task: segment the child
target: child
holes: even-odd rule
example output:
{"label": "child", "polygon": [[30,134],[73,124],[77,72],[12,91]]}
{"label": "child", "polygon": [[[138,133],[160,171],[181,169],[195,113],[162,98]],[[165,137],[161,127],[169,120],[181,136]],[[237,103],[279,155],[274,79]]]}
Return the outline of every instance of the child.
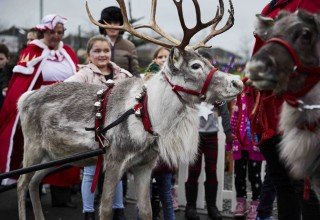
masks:
{"label": "child", "polygon": [[156,49],[153,55],[153,59],[152,61],[147,68],[145,72],[145,80],[149,79],[153,73],[154,74],[157,73],[161,69],[163,65],[166,61],[169,54],[169,50],[167,48],[163,47],[160,47]]}
{"label": "child", "polygon": [[[238,217],[247,215],[246,219],[254,220],[257,214],[256,210],[259,203],[259,199],[261,188],[262,183],[261,176],[261,165],[264,158],[260,152],[258,147],[254,146],[251,141],[250,126],[246,105],[246,95],[244,91],[241,96],[241,104],[236,102],[232,116],[231,121],[232,132],[236,137],[233,144],[226,144],[226,151],[230,151],[233,150],[234,167],[234,171],[236,192],[236,197],[237,203],[234,215]],[[251,204],[248,209],[247,205],[246,178],[247,172],[248,168],[248,177],[251,184],[252,194],[252,199]],[[241,117],[241,122],[240,127],[237,127],[238,117]],[[239,108],[242,103],[242,115],[239,114]],[[236,131],[239,131],[240,137],[236,135]]]}
{"label": "child", "polygon": [[9,51],[8,47],[4,44],[0,44],[0,85],[1,89],[0,100],[0,109],[1,109],[4,98],[5,97],[9,81],[10,78],[12,74],[12,69],[8,64],[10,59],[9,56]]}
{"label": "child", "polygon": [[[174,190],[172,186],[172,179],[176,169],[171,168],[165,163],[160,158],[158,164],[154,169],[152,173],[151,194],[151,200],[153,215],[153,220],[157,220],[160,219],[160,200],[163,208],[163,213],[164,219],[169,220],[174,220],[175,218],[174,209],[174,205],[175,199],[172,195],[172,190]],[[160,71],[163,65],[166,61],[169,54],[169,49],[162,47],[160,47],[155,50],[153,57],[152,63],[148,67],[146,71],[144,79],[147,80],[154,74]]]}
{"label": "child", "polygon": [[[114,80],[116,84],[120,80],[128,77],[132,77],[132,74],[116,65],[115,63],[111,62],[111,46],[108,40],[103,36],[94,36],[88,41],[87,48],[87,53],[89,64],[80,66],[79,72],[66,80],[64,82],[82,82],[86,83],[93,84],[105,85],[108,79]],[[91,187],[96,165],[84,167],[84,173],[82,185],[82,189],[83,211],[85,215],[85,220],[93,220],[95,215],[94,210],[94,193],[91,193],[90,189]],[[114,220],[124,220],[124,210],[122,190],[122,181],[120,181],[117,187],[113,203],[114,216],[113,217]]]}

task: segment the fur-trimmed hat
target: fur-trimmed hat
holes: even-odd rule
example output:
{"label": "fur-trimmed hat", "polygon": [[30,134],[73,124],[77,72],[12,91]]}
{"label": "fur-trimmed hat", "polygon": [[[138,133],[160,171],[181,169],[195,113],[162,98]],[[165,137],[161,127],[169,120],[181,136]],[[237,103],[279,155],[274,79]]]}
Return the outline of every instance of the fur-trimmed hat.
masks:
{"label": "fur-trimmed hat", "polygon": [[45,15],[47,16],[43,17],[39,25],[36,25],[36,29],[42,32],[46,30],[53,30],[58,23],[60,23],[64,25],[67,21],[67,19],[63,17],[53,14],[49,14],[51,15]]}
{"label": "fur-trimmed hat", "polygon": [[[101,17],[98,23],[105,24],[104,21],[108,22],[120,22],[120,25],[123,25],[123,18],[120,7],[115,6],[111,6],[106,8],[101,11]],[[105,34],[105,30],[103,28],[99,27],[99,30],[100,34]]]}

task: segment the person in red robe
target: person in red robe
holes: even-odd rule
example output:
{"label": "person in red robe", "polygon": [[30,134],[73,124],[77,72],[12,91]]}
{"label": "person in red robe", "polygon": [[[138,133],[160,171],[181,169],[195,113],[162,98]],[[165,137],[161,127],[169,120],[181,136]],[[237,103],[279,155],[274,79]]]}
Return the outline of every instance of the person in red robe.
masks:
{"label": "person in red robe", "polygon": [[[65,31],[64,25],[67,19],[57,15],[47,15],[42,19],[40,24],[35,27],[42,33],[44,38],[32,41],[21,53],[17,64],[13,70],[13,75],[8,86],[8,90],[0,114],[0,173],[4,173],[21,168],[23,156],[23,136],[20,124],[19,116],[16,105],[19,98],[24,92],[37,89],[50,84],[61,82],[76,73],[76,67],[79,62],[73,49],[61,41]],[[79,168],[72,168],[48,177],[43,182],[58,186],[68,186],[76,184],[80,182],[80,172]],[[9,185],[15,183],[18,177],[16,176],[2,180],[0,185]]]}

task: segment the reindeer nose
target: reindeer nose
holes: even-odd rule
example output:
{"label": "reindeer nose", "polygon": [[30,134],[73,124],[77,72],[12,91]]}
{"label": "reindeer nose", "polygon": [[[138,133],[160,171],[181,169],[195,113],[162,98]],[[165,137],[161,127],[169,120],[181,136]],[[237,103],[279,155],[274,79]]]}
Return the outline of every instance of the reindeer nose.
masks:
{"label": "reindeer nose", "polygon": [[231,81],[232,86],[239,90],[240,91],[244,90],[243,89],[243,84],[241,80],[238,80],[236,79]]}

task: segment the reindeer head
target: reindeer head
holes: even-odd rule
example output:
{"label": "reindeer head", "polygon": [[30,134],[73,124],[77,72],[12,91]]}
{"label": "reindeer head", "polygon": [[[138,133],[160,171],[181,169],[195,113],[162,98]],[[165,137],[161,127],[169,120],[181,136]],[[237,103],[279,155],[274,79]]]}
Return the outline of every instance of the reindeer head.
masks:
{"label": "reindeer head", "polygon": [[[212,65],[210,61],[202,56],[192,49],[187,49],[183,50],[173,47],[170,51],[168,59],[162,71],[173,90],[178,92],[179,96],[184,100],[190,103],[197,103],[201,101],[205,101],[212,104],[215,101],[223,101],[221,100],[229,101],[235,98],[238,93],[242,91],[243,85],[240,80],[230,74],[220,71]],[[174,85],[184,85],[185,88],[189,88],[187,92],[182,89]],[[207,85],[207,90],[203,87]],[[207,79],[212,76],[212,79]]]}
{"label": "reindeer head", "polygon": [[314,15],[302,10],[300,10],[295,13],[291,13],[284,11],[280,12],[274,21],[269,18],[265,18],[260,15],[257,15],[256,33],[266,44],[258,51],[254,54],[247,66],[253,85],[262,90],[274,90],[277,92],[285,92],[294,93],[300,90],[305,86],[308,75],[313,74],[315,68],[319,67],[320,55],[320,44],[319,33],[320,29],[319,20],[319,15]]}

